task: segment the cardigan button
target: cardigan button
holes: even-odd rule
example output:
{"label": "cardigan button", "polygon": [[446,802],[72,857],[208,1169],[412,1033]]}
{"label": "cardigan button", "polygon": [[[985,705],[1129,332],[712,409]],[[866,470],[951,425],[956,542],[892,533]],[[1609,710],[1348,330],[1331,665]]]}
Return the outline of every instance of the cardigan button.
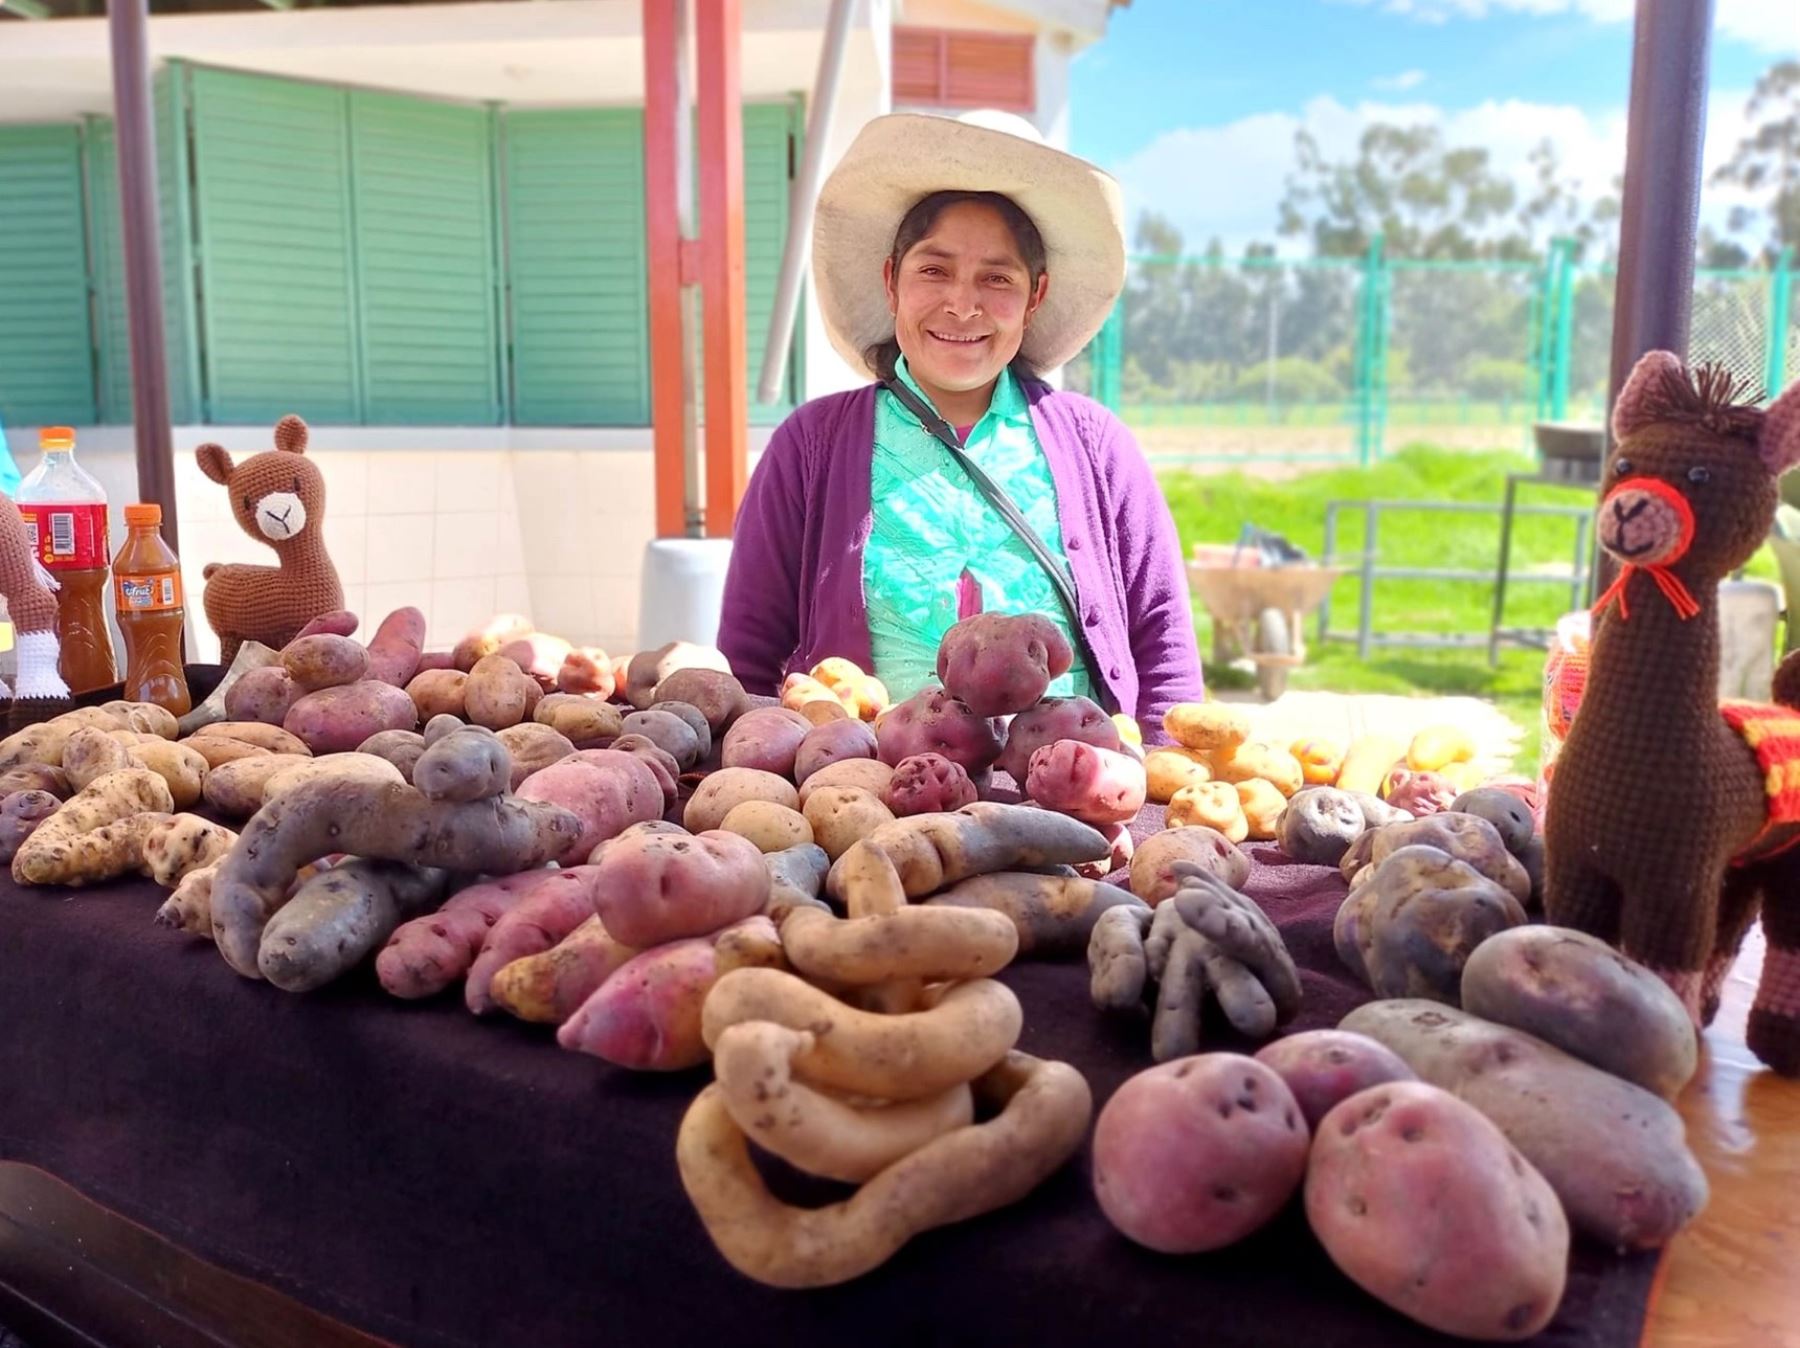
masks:
{"label": "cardigan button", "polygon": [[1115,665],[1110,670],[1110,677],[1114,680],[1118,680],[1121,676],[1121,671],[1120,667]]}
{"label": "cardigan button", "polygon": [[1083,545],[1079,537],[1073,537],[1068,540],[1068,546],[1070,551],[1079,551]]}
{"label": "cardigan button", "polygon": [[1097,607],[1091,607],[1086,616],[1085,622],[1087,626],[1092,627],[1097,626],[1099,619],[1099,613]]}

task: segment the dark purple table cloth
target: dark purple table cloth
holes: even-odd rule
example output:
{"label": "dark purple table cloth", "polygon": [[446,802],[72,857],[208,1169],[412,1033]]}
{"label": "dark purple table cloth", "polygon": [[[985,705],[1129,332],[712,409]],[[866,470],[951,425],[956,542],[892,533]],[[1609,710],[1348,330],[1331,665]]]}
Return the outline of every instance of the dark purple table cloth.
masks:
{"label": "dark purple table cloth", "polygon": [[[144,881],[84,891],[23,891],[0,879],[0,1158],[37,1165],[216,1264],[266,1283],[368,1332],[408,1345],[575,1345],[680,1342],[846,1344],[1169,1342],[1237,1348],[1274,1344],[1398,1348],[1446,1341],[1380,1306],[1336,1271],[1295,1209],[1237,1248],[1180,1259],[1142,1251],[1111,1230],[1092,1198],[1088,1150],[1016,1207],[918,1238],[886,1266],[848,1286],[807,1293],[777,1292],[742,1279],[719,1258],[681,1190],[673,1155],[677,1122],[707,1074],[637,1075],[559,1049],[543,1028],[470,1016],[457,997],[410,1005],[384,997],[366,976],[302,998],[232,975],[211,947],[152,925],[160,893]],[[1026,1008],[1022,1049],[1077,1065],[1102,1103],[1125,1078],[1150,1064],[1146,1023],[1104,1018],[1090,1006],[1082,964],[1021,964],[1003,974]],[[1330,1025],[1363,997],[1334,960],[1329,928],[1344,887],[1332,870],[1284,865],[1272,849],[1252,848],[1259,862],[1249,888],[1277,920],[1306,976],[1302,1028]],[[1578,1247],[1563,1309],[1540,1343],[1618,1348],[1638,1342],[1656,1260],[1625,1259]],[[1209,1047],[1238,1047],[1226,1032],[1211,1034]]]}

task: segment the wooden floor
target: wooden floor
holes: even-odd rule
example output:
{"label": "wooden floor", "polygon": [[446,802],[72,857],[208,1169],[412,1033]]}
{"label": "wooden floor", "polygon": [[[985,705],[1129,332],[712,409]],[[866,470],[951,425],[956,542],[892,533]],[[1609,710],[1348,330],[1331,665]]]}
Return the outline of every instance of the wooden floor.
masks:
{"label": "wooden floor", "polygon": [[1711,1203],[1696,1223],[1670,1248],[1661,1294],[1654,1307],[1644,1341],[1648,1348],[1800,1348],[1800,1081],[1783,1080],[1762,1067],[1743,1045],[1745,1021],[1764,950],[1755,932],[1729,982],[1722,1010],[1705,1037],[1706,1052],[1700,1072],[1680,1101],[1690,1143],[1711,1183]]}

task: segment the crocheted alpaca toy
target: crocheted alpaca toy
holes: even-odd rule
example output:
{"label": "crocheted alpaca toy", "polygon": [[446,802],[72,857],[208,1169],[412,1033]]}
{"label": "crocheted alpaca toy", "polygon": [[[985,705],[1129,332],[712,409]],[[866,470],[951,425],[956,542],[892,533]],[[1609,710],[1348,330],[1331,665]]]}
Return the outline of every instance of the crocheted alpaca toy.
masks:
{"label": "crocheted alpaca toy", "polygon": [[[1595,933],[1661,974],[1703,1025],[1716,1013],[1722,981],[1760,907],[1770,948],[1748,1028],[1748,1043],[1757,1056],[1784,1075],[1800,1075],[1800,850],[1790,850],[1800,839],[1800,715],[1786,707],[1719,702],[1719,582],[1748,560],[1767,534],[1777,503],[1777,477],[1800,460],[1800,385],[1763,411],[1741,400],[1735,379],[1718,367],[1700,366],[1692,378],[1673,354],[1653,351],[1640,360],[1617,401],[1598,524],[1600,543],[1622,564],[1618,579],[1596,606],[1588,682],[1549,791],[1545,904],[1549,921]],[[1790,656],[1776,680],[1784,695],[1800,689],[1800,663]]]}
{"label": "crocheted alpaca toy", "polygon": [[304,457],[308,436],[306,424],[296,415],[283,417],[274,430],[275,450],[256,455],[236,467],[223,447],[210,442],[196,448],[197,461],[208,478],[227,487],[236,520],[250,537],[269,543],[279,558],[278,567],[211,563],[204,568],[203,607],[210,625],[221,640],[221,662],[229,666],[242,642],[250,639],[279,650],[313,617],[343,608],[343,588],[322,540],[326,485],[316,465]]}
{"label": "crocheted alpaca toy", "polygon": [[[52,591],[59,586],[34,555],[24,522],[12,498],[0,493],[0,591],[16,633],[18,697],[22,699],[67,699],[71,692],[57,671],[60,651],[56,630],[58,606]],[[0,680],[0,698],[10,698],[13,692]]]}

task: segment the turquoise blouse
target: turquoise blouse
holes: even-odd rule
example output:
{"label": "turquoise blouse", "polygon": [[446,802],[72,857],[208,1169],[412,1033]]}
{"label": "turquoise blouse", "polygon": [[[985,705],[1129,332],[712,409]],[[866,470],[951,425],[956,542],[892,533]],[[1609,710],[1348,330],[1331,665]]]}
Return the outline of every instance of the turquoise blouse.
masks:
{"label": "turquoise blouse", "polygon": [[[947,450],[890,392],[877,396],[871,474],[872,531],[865,550],[863,574],[874,672],[897,701],[936,681],[936,651],[945,631],[962,617],[975,612],[1044,613],[1069,637],[1068,616],[1053,585],[1034,555],[979,492]],[[1034,428],[1026,396],[1010,370],[1001,373],[986,413],[964,439],[965,451],[1002,486],[1067,573],[1054,482]],[[1051,683],[1049,694],[1092,696],[1093,682],[1078,653],[1074,668]],[[901,357],[896,375],[928,402]]]}

